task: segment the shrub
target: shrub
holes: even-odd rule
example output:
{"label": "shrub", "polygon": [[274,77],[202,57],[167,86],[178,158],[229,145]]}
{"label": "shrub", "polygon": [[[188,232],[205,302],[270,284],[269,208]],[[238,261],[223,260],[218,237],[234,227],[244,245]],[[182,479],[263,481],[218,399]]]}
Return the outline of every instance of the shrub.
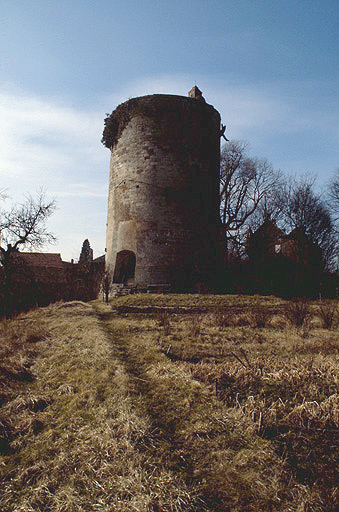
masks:
{"label": "shrub", "polygon": [[332,326],[335,318],[336,308],[334,305],[326,304],[324,304],[319,306],[318,310],[318,314],[320,318],[322,325],[323,328],[327,329],[331,329]]}
{"label": "shrub", "polygon": [[161,327],[163,327],[165,337],[166,335],[167,337],[170,333],[171,329],[169,318],[169,313],[167,312],[160,312],[158,316],[158,325]]}
{"label": "shrub", "polygon": [[234,316],[234,326],[239,327],[245,326],[249,326],[251,323],[251,317],[250,313],[241,313]]}
{"label": "shrub", "polygon": [[285,317],[289,320],[291,324],[297,327],[301,327],[306,319],[310,314],[310,310],[308,302],[304,298],[299,298],[290,301],[286,304],[285,311]]}
{"label": "shrub", "polygon": [[263,328],[267,326],[273,315],[273,314],[269,309],[265,307],[256,306],[254,307],[253,307],[250,314],[251,322],[254,326],[255,327],[259,328]]}
{"label": "shrub", "polygon": [[196,315],[192,317],[191,329],[191,333],[194,338],[198,336],[200,334],[201,328],[201,319],[200,315]]}
{"label": "shrub", "polygon": [[214,312],[214,324],[218,327],[228,327],[233,325],[234,323],[234,316],[225,310],[220,309]]}

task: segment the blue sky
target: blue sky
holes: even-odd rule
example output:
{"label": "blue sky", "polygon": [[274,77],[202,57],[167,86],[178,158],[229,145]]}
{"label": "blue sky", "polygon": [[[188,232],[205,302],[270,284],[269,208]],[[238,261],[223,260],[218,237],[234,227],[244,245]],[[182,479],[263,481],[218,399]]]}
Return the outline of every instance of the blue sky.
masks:
{"label": "blue sky", "polygon": [[251,156],[266,157],[275,168],[287,174],[317,174],[319,186],[324,186],[339,164],[338,37],[339,2],[306,0],[195,0],[157,0],[92,0],[0,0],[0,169],[1,185],[15,201],[22,200],[24,194],[42,187],[58,201],[58,209],[49,223],[58,238],[58,244],[48,250],[60,252],[65,260],[78,257],[83,239],[89,238],[96,257],[104,252],[109,161],[109,151],[100,144],[105,114],[130,97],[153,93],[186,94],[196,82],[207,100],[219,110],[229,138],[249,141]]}

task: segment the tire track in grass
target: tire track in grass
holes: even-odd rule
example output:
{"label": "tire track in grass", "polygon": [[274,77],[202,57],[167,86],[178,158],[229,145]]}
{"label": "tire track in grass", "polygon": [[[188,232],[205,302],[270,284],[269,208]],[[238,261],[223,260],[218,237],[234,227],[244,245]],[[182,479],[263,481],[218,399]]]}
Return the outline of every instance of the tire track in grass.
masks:
{"label": "tire track in grass", "polygon": [[[192,508],[187,509],[187,504],[182,510],[189,510],[196,512],[207,512],[215,509],[208,506],[199,494],[199,487],[193,476],[192,466],[189,453],[184,453],[175,431],[178,410],[174,411],[176,416],[169,419],[169,403],[165,404],[163,400],[155,401],[151,395],[152,382],[147,373],[147,368],[144,361],[139,360],[138,355],[131,352],[129,343],[124,333],[115,327],[116,314],[110,310],[103,312],[102,305],[95,304],[95,306],[103,328],[111,341],[113,352],[124,368],[130,383],[129,392],[131,397],[135,396],[137,406],[144,405],[145,409],[140,414],[147,414],[152,424],[151,430],[152,436],[152,442],[142,447],[147,449],[155,462],[172,473],[174,477],[184,482],[192,497]],[[153,353],[149,353],[147,360],[151,365],[157,359]]]}
{"label": "tire track in grass", "polygon": [[195,509],[201,511],[231,512],[277,511],[297,511],[304,491],[287,478],[284,465],[273,452],[271,445],[256,436],[252,424],[242,416],[240,410],[228,409],[211,394],[208,388],[194,380],[181,366],[170,361],[160,351],[155,341],[156,331],[151,319],[148,327],[145,319],[138,319],[134,316],[122,317],[108,307],[96,302],[97,313],[132,383],[131,393],[142,397],[155,434],[154,459],[179,476],[194,493],[198,493],[200,500]]}
{"label": "tire track in grass", "polygon": [[[91,305],[73,302],[53,306],[34,312],[34,316],[45,320],[50,335],[42,343],[33,367],[36,380],[18,391],[18,397],[5,405],[7,416],[15,428],[19,427],[18,436],[11,445],[13,452],[0,457],[0,512],[72,512],[96,511],[105,512],[170,512],[197,511],[195,498],[184,482],[155,459],[152,426],[148,420],[142,400],[130,395],[130,378],[120,357],[116,356],[103,325]],[[34,433],[24,431],[21,422],[31,418],[41,420],[43,428]],[[51,397],[47,407],[40,411],[30,410],[31,397]]]}

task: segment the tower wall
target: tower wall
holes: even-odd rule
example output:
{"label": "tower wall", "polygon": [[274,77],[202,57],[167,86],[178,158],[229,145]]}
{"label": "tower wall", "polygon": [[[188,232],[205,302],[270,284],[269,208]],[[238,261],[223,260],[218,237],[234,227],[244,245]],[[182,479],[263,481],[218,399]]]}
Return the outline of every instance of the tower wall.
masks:
{"label": "tower wall", "polygon": [[168,284],[175,287],[189,289],[197,282],[209,282],[215,272],[217,264],[217,243],[219,228],[219,189],[220,127],[220,116],[216,110],[201,99],[167,95],[152,95],[133,99],[119,106],[112,115],[115,119],[115,130],[118,134],[111,148],[109,195],[107,227],[106,266],[117,281],[127,278],[118,274],[116,266],[118,253],[131,251],[135,256],[135,272],[133,280],[129,275],[129,283],[142,288],[152,284]]}

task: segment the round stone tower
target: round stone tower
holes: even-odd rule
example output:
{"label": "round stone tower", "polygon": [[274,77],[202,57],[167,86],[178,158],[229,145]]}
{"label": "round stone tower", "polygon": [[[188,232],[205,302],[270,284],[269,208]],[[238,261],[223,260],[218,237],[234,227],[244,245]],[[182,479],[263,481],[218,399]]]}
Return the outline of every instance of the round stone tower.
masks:
{"label": "round stone tower", "polygon": [[218,263],[219,201],[220,116],[213,106],[207,104],[198,88],[194,87],[187,97],[160,94],[134,98],[122,104],[106,119],[102,141],[111,151],[107,228],[106,265],[115,283],[124,283],[141,288],[159,285],[169,286],[173,289],[191,290],[203,283],[210,286],[213,281]]}

